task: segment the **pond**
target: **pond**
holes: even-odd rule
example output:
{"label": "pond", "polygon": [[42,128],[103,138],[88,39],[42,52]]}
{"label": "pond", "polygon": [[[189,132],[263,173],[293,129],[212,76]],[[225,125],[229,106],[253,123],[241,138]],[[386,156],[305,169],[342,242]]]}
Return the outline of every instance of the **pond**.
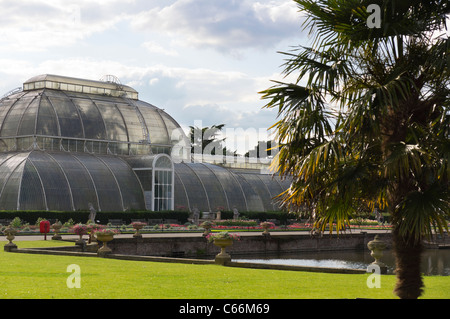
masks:
{"label": "pond", "polygon": [[[241,262],[263,263],[289,265],[318,267],[339,268],[362,269],[367,269],[368,265],[375,260],[370,255],[370,251],[365,251],[332,251],[310,252],[289,253],[273,255],[264,255],[240,257],[233,258],[232,261]],[[450,276],[450,249],[427,249],[422,255],[422,262],[421,267],[424,275],[435,275]],[[395,259],[391,250],[386,250],[381,261],[387,265],[388,269],[388,273],[392,274],[395,267]]]}

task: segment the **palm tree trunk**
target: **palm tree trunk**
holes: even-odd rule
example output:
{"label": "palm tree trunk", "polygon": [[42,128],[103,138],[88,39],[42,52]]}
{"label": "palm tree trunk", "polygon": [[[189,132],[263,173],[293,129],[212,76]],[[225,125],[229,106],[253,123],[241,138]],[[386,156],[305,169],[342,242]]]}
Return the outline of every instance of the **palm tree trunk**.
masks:
{"label": "palm tree trunk", "polygon": [[394,251],[396,259],[396,270],[397,282],[394,291],[395,294],[402,299],[417,299],[423,292],[423,288],[424,286],[420,269],[421,261],[422,245],[420,241],[419,242],[413,239],[407,239],[399,234],[398,230],[394,228],[393,235]]}

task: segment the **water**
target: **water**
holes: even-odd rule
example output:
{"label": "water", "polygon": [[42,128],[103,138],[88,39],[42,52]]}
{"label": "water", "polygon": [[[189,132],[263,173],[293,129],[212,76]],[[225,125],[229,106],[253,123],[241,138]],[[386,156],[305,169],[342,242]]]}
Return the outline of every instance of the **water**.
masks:
{"label": "water", "polygon": [[[370,251],[323,251],[321,252],[309,252],[289,253],[273,255],[237,257],[231,261],[289,265],[336,268],[367,269],[368,265],[375,260],[370,255]],[[422,258],[421,268],[424,275],[435,275],[450,276],[450,249],[431,249],[423,251]],[[391,250],[386,250],[382,259],[380,260],[388,266],[388,273],[392,273],[395,268],[395,259]]]}

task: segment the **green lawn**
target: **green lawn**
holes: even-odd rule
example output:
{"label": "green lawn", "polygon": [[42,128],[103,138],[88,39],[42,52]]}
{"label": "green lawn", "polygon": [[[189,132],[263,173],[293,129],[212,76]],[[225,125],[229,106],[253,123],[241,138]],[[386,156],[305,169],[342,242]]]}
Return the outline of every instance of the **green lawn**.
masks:
{"label": "green lawn", "polygon": [[[345,298],[396,298],[392,292],[395,282],[395,277],[391,275],[381,276],[381,288],[368,288],[366,282],[368,275],[331,274],[272,270],[261,270],[226,267],[215,265],[194,265],[167,263],[128,261],[98,258],[9,253],[3,251],[4,241],[0,248],[0,298],[77,298],[110,298],[133,299],[137,298],[214,299],[300,299],[307,298],[314,299]],[[425,279],[426,289],[423,298],[450,298],[450,277],[427,277]],[[81,288],[68,288],[66,282],[71,273],[67,271],[67,266],[77,264],[81,270]],[[14,241],[20,248],[31,247],[65,245],[69,244],[48,240],[42,241]]]}

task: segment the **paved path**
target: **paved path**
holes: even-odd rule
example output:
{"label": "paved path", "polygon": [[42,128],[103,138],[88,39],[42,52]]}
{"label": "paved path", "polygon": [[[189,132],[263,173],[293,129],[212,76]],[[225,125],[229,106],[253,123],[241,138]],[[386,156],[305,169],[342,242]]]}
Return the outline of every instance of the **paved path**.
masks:
{"label": "paved path", "polygon": [[[152,234],[144,233],[143,238],[160,237],[202,237],[202,232],[159,232],[157,233],[150,233]],[[31,241],[44,240],[44,235],[20,235],[18,234],[13,241]],[[311,233],[308,231],[276,231],[270,233],[274,236],[295,235],[308,235]],[[366,232],[371,234],[376,233],[382,234],[383,233],[390,233],[390,230],[362,230],[354,229],[350,232],[346,232],[345,235],[352,234],[358,234],[362,232]],[[236,231],[241,236],[254,236],[260,234],[260,232],[250,231],[241,231],[243,232]],[[61,234],[63,240],[75,240],[80,237],[76,235],[67,235]],[[131,238],[133,234],[130,233],[126,234],[119,234],[114,237],[118,238]],[[53,234],[47,234],[47,240],[51,240]],[[327,231],[324,235],[325,236],[329,235]],[[87,236],[83,236],[84,239],[87,239]]]}

